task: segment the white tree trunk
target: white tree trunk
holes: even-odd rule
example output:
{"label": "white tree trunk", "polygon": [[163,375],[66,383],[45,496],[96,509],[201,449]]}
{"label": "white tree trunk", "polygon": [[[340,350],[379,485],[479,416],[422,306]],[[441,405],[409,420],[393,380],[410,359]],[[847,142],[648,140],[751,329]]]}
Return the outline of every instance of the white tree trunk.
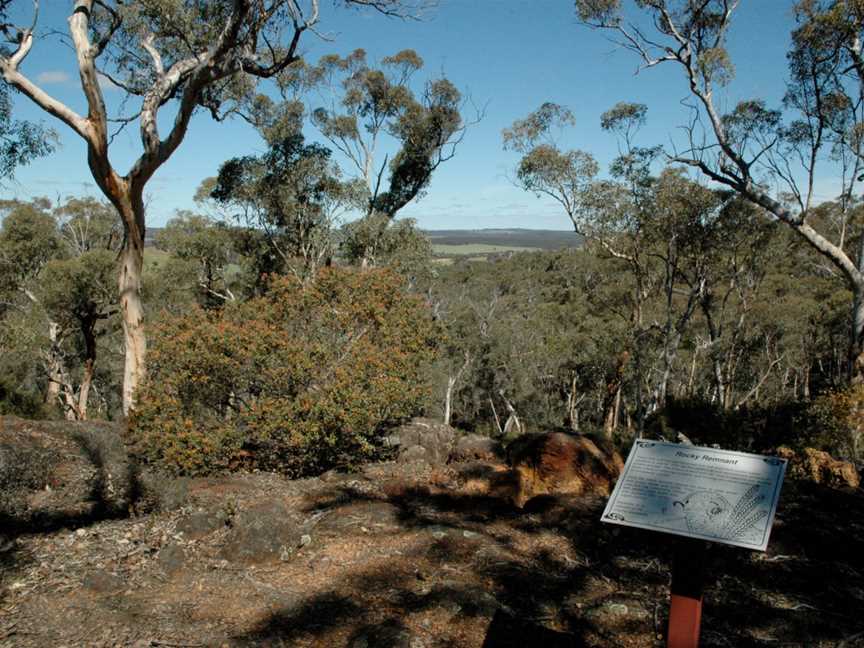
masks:
{"label": "white tree trunk", "polygon": [[67,420],[75,420],[79,418],[76,400],[74,396],[74,391],[70,382],[60,347],[61,341],[60,335],[61,331],[60,326],[54,322],[49,322],[49,335],[50,349],[48,353],[49,391],[49,398],[53,398],[54,403],[59,402],[64,411],[64,415]]}
{"label": "white tree trunk", "polygon": [[144,313],[140,290],[143,265],[143,232],[138,236],[133,236],[127,232],[127,239],[120,257],[120,265],[118,282],[125,344],[125,353],[123,391],[123,411],[127,416],[135,403],[135,393],[145,374],[146,339],[144,325]]}
{"label": "white tree trunk", "polygon": [[455,387],[466,369],[467,369],[470,363],[470,354],[466,351],[464,355],[464,361],[463,363],[455,375],[448,376],[448,383],[445,395],[444,418],[444,425],[450,425],[452,410],[452,398]]}
{"label": "white tree trunk", "polygon": [[444,415],[443,420],[444,424],[449,426],[451,419],[451,410],[452,396],[457,377],[453,376],[448,376],[448,382],[445,397]]}
{"label": "white tree trunk", "polygon": [[859,285],[854,288],[853,297],[852,328],[850,337],[851,341],[850,360],[851,378],[853,384],[861,384],[864,380],[864,285]]}

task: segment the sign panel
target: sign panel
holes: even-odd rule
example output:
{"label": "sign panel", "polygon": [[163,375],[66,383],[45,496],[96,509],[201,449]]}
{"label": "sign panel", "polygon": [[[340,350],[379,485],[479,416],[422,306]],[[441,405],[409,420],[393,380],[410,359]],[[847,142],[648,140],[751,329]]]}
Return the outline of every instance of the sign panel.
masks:
{"label": "sign panel", "polygon": [[767,547],[786,467],[786,459],[686,445],[643,440],[637,440],[630,452],[623,472],[616,484],[602,516],[604,522],[658,531],[764,551]]}

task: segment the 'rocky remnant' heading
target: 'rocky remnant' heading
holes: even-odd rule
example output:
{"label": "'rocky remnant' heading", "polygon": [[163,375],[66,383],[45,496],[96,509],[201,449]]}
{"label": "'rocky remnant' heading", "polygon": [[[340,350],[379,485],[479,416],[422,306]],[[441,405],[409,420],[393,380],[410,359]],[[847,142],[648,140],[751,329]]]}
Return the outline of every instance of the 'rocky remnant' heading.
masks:
{"label": "'rocky remnant' heading", "polygon": [[701,455],[693,453],[689,453],[678,451],[675,456],[683,458],[693,459],[711,462],[716,462],[734,465],[738,463],[738,459],[731,459],[703,454]]}

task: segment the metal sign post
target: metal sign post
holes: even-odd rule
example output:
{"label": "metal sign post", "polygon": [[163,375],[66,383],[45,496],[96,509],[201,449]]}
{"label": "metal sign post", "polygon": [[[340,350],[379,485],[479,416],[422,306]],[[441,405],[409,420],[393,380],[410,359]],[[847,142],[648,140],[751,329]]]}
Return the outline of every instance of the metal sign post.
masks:
{"label": "metal sign post", "polygon": [[603,513],[602,521],[683,536],[679,541],[674,554],[670,613],[667,648],[698,648],[700,632],[706,540],[761,551],[766,550],[777,506],[787,461],[778,458],[695,446],[643,440],[636,440]]}
{"label": "metal sign post", "polygon": [[704,541],[682,540],[677,543],[673,559],[670,611],[667,638],[667,648],[697,648],[699,643],[701,618],[706,549]]}

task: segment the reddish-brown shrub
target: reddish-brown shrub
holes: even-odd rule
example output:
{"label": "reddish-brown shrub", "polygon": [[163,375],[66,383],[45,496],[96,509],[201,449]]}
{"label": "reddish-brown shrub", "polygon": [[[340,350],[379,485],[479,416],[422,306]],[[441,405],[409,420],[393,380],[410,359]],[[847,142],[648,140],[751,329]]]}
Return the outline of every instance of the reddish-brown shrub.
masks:
{"label": "reddish-brown shrub", "polygon": [[427,307],[417,297],[404,293],[397,277],[386,271],[361,271],[334,268],[322,271],[306,285],[291,277],[273,277],[266,295],[214,313],[198,309],[182,317],[170,317],[154,328],[148,359],[148,375],[128,430],[133,452],[143,459],[181,474],[200,474],[240,464],[282,471],[292,475],[313,473],[332,466],[360,461],[374,454],[376,438],[385,427],[416,413],[426,393],[426,368],[435,355],[437,331]]}

